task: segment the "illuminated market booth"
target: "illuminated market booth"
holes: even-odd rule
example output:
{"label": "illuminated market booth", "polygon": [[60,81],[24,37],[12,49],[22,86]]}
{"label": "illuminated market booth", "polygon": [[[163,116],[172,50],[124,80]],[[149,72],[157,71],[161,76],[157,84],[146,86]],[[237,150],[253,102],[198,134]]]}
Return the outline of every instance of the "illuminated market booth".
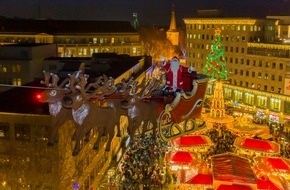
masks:
{"label": "illuminated market booth", "polygon": [[236,152],[238,155],[249,156],[275,156],[279,155],[280,151],[280,145],[274,142],[265,140],[261,140],[250,138],[245,138],[239,137],[235,139],[234,145],[236,148]]}
{"label": "illuminated market booth", "polygon": [[255,157],[254,160],[254,165],[253,170],[256,174],[258,186],[259,189],[263,189],[280,190],[289,189],[290,185],[290,161],[287,159],[279,157]]}
{"label": "illuminated market booth", "polygon": [[185,136],[182,136],[171,141],[172,146],[176,149],[185,151],[194,152],[207,152],[210,147],[214,145],[210,138],[204,135],[189,135]]}
{"label": "illuminated market booth", "polygon": [[[257,189],[257,184],[256,177],[252,169],[248,159],[244,158],[232,153],[223,153],[225,154],[220,154],[213,156],[212,157],[213,179],[213,185],[214,189],[253,189],[253,190]],[[243,186],[243,188],[236,188],[236,186]],[[225,187],[229,186],[229,188]]]}

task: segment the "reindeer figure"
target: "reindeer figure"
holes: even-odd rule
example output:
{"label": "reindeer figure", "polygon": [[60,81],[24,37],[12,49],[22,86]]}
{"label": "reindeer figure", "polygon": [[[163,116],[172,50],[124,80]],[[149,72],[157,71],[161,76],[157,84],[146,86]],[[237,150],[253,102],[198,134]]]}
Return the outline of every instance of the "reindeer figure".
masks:
{"label": "reindeer figure", "polygon": [[101,107],[90,101],[91,97],[101,96],[105,91],[107,95],[116,91],[116,89],[111,86],[111,81],[107,81],[101,85],[103,77],[98,78],[99,85],[92,93],[88,93],[85,87],[86,85],[86,81],[84,75],[80,74],[80,83],[78,87],[81,92],[70,94],[64,97],[62,103],[64,107],[72,109],[72,115],[74,120],[78,126],[75,132],[74,137],[76,141],[73,153],[73,156],[77,155],[80,150],[80,142],[91,129],[95,128],[98,133],[97,141],[94,145],[94,149],[98,149],[98,146],[102,135],[108,133],[109,137],[106,147],[106,151],[110,151],[111,142],[115,132],[114,128],[119,118],[116,117],[115,110],[111,107]]}
{"label": "reindeer figure", "polygon": [[[44,75],[44,82],[42,79],[41,84],[45,84],[48,88],[52,88],[44,91],[39,94],[38,95],[38,100],[43,103],[45,102],[48,103],[49,107],[49,112],[52,117],[53,129],[52,127],[51,133],[48,140],[48,145],[51,146],[58,142],[58,133],[59,127],[63,125],[66,121],[71,120],[72,120],[71,111],[71,110],[64,108],[63,107],[61,102],[63,98],[66,94],[70,92],[70,90],[66,88],[65,89],[65,85],[68,81],[68,79],[63,80],[63,81],[59,86],[58,84],[59,78],[57,75],[43,71]],[[51,77],[52,79],[52,83],[49,82]]]}
{"label": "reindeer figure", "polygon": [[137,129],[141,126],[142,122],[144,122],[144,126],[143,130],[143,134],[150,121],[153,126],[153,134],[156,135],[156,131],[158,114],[158,106],[161,102],[154,100],[149,100],[149,99],[151,95],[152,91],[159,88],[159,83],[155,80],[153,79],[148,82],[144,88],[144,85],[142,84],[138,86],[136,81],[134,84],[130,85],[131,91],[123,102],[122,107],[128,111],[128,117],[129,121],[128,132],[131,139],[131,142],[133,142],[135,133]]}
{"label": "reindeer figure", "polygon": [[[128,110],[123,108],[122,106],[122,102],[126,96],[128,87],[133,83],[134,79],[133,78],[129,78],[131,79],[127,82],[124,81],[126,80],[123,80],[115,85],[116,89],[116,91],[114,94],[107,96],[105,96],[101,97],[101,100],[105,100],[103,101],[107,102],[107,106],[111,107],[115,110],[116,116],[119,120],[117,122],[117,137],[121,137],[120,123],[120,117],[123,116],[127,116],[128,114]],[[95,97],[93,98],[100,99],[100,96],[99,97]]]}

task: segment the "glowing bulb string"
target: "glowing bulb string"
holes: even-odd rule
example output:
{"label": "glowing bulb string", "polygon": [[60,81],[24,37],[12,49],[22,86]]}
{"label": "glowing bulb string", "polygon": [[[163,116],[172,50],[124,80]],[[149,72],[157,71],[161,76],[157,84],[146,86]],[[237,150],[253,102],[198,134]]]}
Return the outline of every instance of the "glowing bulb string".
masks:
{"label": "glowing bulb string", "polygon": [[0,84],[0,87],[7,87],[22,88],[27,88],[36,89],[51,90],[70,90],[68,89],[62,89],[56,88],[42,87],[28,86],[17,86],[6,84]]}

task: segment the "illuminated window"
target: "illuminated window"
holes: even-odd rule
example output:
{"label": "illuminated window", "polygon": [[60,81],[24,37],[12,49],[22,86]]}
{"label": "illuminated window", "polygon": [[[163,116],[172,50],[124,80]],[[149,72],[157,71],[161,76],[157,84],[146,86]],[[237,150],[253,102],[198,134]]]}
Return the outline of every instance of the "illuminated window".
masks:
{"label": "illuminated window", "polygon": [[90,54],[91,56],[94,52],[94,49],[90,48]]}
{"label": "illuminated window", "polygon": [[115,43],[115,40],[112,36],[111,41],[111,43]]}
{"label": "illuminated window", "polygon": [[235,90],[234,91],[234,100],[239,101],[237,102],[242,102],[243,93],[241,91]]}
{"label": "illuminated window", "polygon": [[257,106],[259,107],[266,108],[267,106],[267,97],[265,96],[258,95],[257,98]]}
{"label": "illuminated window", "polygon": [[47,141],[50,133],[52,131],[48,130],[51,128],[48,126],[39,126],[35,129],[34,134],[35,132],[35,139],[38,141]]}
{"label": "illuminated window", "polygon": [[258,72],[258,78],[262,78],[262,76],[261,72]]}
{"label": "illuminated window", "polygon": [[270,109],[276,111],[280,111],[281,109],[281,100],[279,99],[274,98],[270,98]]}
{"label": "illuminated window", "polygon": [[243,25],[243,29],[242,27],[243,31],[246,31],[247,28],[246,25]]}
{"label": "illuminated window", "polygon": [[30,126],[26,124],[15,124],[15,140],[22,141],[30,141]]}
{"label": "illuminated window", "polygon": [[21,79],[19,78],[16,78],[12,79],[12,85],[17,86],[21,86],[22,84]]}
{"label": "illuminated window", "polygon": [[265,73],[264,79],[268,79],[268,75],[269,74]]}
{"label": "illuminated window", "polygon": [[100,38],[100,43],[104,43],[104,39],[102,38]]}
{"label": "illuminated window", "polygon": [[83,50],[83,55],[87,55],[87,49],[85,47]]}
{"label": "illuminated window", "polygon": [[9,123],[4,123],[0,122],[0,139],[4,139],[9,140],[10,138],[10,127]]}
{"label": "illuminated window", "polygon": [[254,95],[247,92],[245,94],[245,99],[244,100],[245,104],[252,105],[254,105]]}
{"label": "illuminated window", "polygon": [[97,42],[97,38],[93,38],[93,43],[96,44]]}
{"label": "illuminated window", "polygon": [[136,54],[137,52],[137,48],[135,47],[134,46],[132,52],[133,50],[133,54]]}
{"label": "illuminated window", "polygon": [[79,48],[78,55],[81,56],[82,56],[83,52],[83,49],[81,48]]}
{"label": "illuminated window", "polygon": [[240,31],[240,25],[237,25],[237,30]]}

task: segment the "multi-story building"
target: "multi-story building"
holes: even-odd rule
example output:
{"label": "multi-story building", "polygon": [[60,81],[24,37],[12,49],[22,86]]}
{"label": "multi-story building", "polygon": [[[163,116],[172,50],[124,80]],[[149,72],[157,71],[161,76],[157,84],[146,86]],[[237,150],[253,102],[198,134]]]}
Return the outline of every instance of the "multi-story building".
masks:
{"label": "multi-story building", "polygon": [[113,52],[119,54],[127,54],[131,56],[139,56],[143,54],[139,35],[130,22],[124,21],[94,21],[72,20],[33,19],[22,19],[0,18],[0,45],[6,44],[23,43],[53,43],[57,45],[57,52],[59,57],[91,57],[93,53]]}
{"label": "multi-story building", "polygon": [[[71,138],[76,127],[75,123],[71,120],[67,120],[58,130],[59,138],[58,142],[52,146],[47,146],[47,142],[53,127],[52,116],[49,115],[47,103],[38,103],[34,96],[44,88],[39,79],[24,86],[8,90],[0,94],[0,189],[7,190],[46,190],[69,189],[89,190],[98,188],[105,173],[113,160],[119,160],[124,151],[121,146],[127,135],[127,118],[121,115],[120,119],[121,137],[114,136],[111,145],[111,151],[105,151],[105,144],[108,139],[108,136],[101,137],[101,141],[99,145],[99,150],[93,150],[93,145],[97,139],[97,132],[91,129],[89,141],[81,140],[81,150],[77,156],[71,156],[75,142]],[[104,54],[94,54],[93,58],[49,58],[45,60],[45,67],[47,72],[59,73],[59,76],[63,74],[67,77],[67,74],[76,71],[82,62],[85,62],[85,71],[91,77],[96,76],[96,67],[104,69],[99,75],[104,74],[114,78],[115,82],[119,82],[123,79],[129,79],[133,74],[136,78],[145,69],[147,60],[151,65],[151,60],[146,57],[140,56],[118,55],[114,53],[106,53]],[[63,67],[53,67],[57,64]]]}
{"label": "multi-story building", "polygon": [[[26,83],[31,82],[35,80],[35,78],[39,78],[43,76],[43,62],[45,58],[52,57],[56,56],[56,44],[42,44],[15,44],[0,46],[0,84],[3,84],[16,86],[20,86]],[[0,91],[3,91],[4,88],[1,88]]]}
{"label": "multi-story building", "polygon": [[[205,65],[207,55],[210,53],[215,29],[221,28],[221,38],[225,54],[227,64],[226,68],[228,72],[228,82],[224,84],[224,94],[226,99],[231,100],[233,103],[242,105],[248,109],[252,108],[254,112],[259,111],[266,112],[270,120],[283,122],[283,119],[289,119],[290,111],[290,89],[289,85],[290,79],[290,64],[290,43],[287,44],[289,37],[289,25],[290,27],[289,17],[271,17],[263,19],[246,18],[200,17],[195,18],[183,18],[186,28],[186,63],[188,66],[193,65],[199,73]],[[212,88],[209,88],[209,94],[210,92]]]}

